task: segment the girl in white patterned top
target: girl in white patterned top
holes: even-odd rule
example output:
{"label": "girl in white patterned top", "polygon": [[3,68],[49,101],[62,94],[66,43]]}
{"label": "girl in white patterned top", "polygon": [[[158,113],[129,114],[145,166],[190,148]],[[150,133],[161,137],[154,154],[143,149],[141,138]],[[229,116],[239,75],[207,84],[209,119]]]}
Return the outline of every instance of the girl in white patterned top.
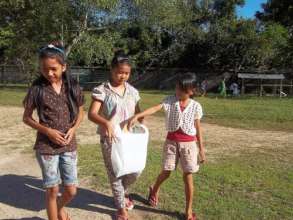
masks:
{"label": "girl in white patterned top", "polygon": [[137,114],[129,121],[128,126],[131,127],[138,119],[155,113],[163,108],[165,112],[166,120],[166,128],[168,132],[163,152],[163,165],[162,170],[157,179],[154,185],[150,187],[148,201],[151,206],[157,206],[159,190],[161,185],[170,175],[171,171],[175,170],[179,160],[184,173],[183,177],[185,185],[186,203],[186,209],[185,211],[187,220],[196,220],[196,215],[192,211],[193,189],[193,179],[192,174],[198,171],[199,167],[197,158],[199,153],[201,163],[205,162],[205,154],[202,139],[202,135],[200,123],[203,114],[201,105],[191,98],[195,93],[195,88],[196,80],[195,75],[188,73],[182,76],[177,80],[176,87],[176,95],[166,97],[161,103],[142,112]]}

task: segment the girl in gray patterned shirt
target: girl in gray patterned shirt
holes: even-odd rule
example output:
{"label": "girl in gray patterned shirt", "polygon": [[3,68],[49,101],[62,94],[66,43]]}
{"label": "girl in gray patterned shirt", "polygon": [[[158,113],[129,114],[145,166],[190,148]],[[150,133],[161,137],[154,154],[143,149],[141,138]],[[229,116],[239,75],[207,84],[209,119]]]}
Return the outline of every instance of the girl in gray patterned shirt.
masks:
{"label": "girl in gray patterned shirt", "polygon": [[114,198],[115,204],[118,210],[117,215],[117,220],[124,220],[128,219],[128,212],[126,211],[133,209],[134,205],[133,201],[129,197],[126,192],[129,186],[136,180],[139,175],[139,173],[128,174],[118,178],[114,175],[112,166],[111,157],[112,142],[115,141],[115,136],[113,126],[119,124],[126,124],[129,118],[140,111],[139,108],[139,103],[140,97],[138,91],[127,82],[130,76],[131,71],[131,67],[129,59],[122,51],[117,51],[113,59],[111,66],[111,73],[110,80],[93,89],[92,98],[92,102],[88,114],[89,119],[98,125],[98,133],[101,138],[101,144],[104,161],[106,167]]}

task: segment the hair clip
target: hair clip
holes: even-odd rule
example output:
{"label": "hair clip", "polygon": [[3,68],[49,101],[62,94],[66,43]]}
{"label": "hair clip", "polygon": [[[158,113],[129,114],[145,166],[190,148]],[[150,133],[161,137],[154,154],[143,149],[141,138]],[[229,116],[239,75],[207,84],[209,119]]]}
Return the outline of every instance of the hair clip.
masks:
{"label": "hair clip", "polygon": [[118,57],[117,60],[118,62],[125,61],[129,61],[129,58],[127,57]]}
{"label": "hair clip", "polygon": [[39,51],[43,51],[47,49],[51,49],[56,50],[64,55],[65,55],[65,54],[64,50],[61,49],[57,47],[52,44],[50,44],[46,46],[40,49],[42,50]]}

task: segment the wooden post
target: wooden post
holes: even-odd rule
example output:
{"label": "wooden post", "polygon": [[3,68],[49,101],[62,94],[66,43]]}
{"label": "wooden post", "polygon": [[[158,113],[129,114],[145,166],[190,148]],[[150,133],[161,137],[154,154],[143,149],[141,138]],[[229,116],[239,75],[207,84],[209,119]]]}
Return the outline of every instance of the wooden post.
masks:
{"label": "wooden post", "polygon": [[80,82],[80,71],[78,71],[77,74],[77,81],[79,85]]}
{"label": "wooden post", "polygon": [[262,79],[260,79],[260,90],[259,94],[260,92],[260,97],[262,97],[263,90]]}
{"label": "wooden post", "polygon": [[5,79],[5,65],[3,65],[2,70],[3,76],[2,74],[3,78],[3,85],[4,83],[6,87],[6,83],[7,81]]}
{"label": "wooden post", "polygon": [[276,96],[277,92],[277,85],[276,81],[274,81],[273,86],[273,95]]}
{"label": "wooden post", "polygon": [[241,91],[241,95],[244,95],[245,93],[245,81],[243,77],[242,79],[242,84]]}
{"label": "wooden post", "polygon": [[280,97],[282,97],[283,85],[283,79],[281,79],[280,82]]}
{"label": "wooden post", "polygon": [[291,79],[290,93],[291,96],[293,93],[293,80]]}
{"label": "wooden post", "polygon": [[1,84],[4,84],[4,66],[5,65],[1,66]]}

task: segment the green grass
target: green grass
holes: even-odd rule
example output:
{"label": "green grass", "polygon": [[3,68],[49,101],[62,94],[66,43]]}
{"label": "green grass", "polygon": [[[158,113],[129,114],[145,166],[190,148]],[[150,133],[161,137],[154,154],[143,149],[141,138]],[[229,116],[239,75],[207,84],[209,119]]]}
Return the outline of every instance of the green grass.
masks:
{"label": "green grass", "polygon": [[[222,220],[247,219],[277,219],[292,219],[293,213],[293,163],[293,148],[288,147],[280,149],[270,150],[262,146],[260,151],[252,152],[239,152],[238,156],[232,155],[218,159],[201,167],[200,172],[195,176],[196,196],[194,202],[196,211],[201,219],[218,219]],[[277,98],[265,98],[247,97],[236,99],[218,99],[214,97],[201,97],[197,99],[203,106],[205,115],[204,120],[206,122],[227,126],[253,129],[280,130],[293,131],[293,102],[292,98],[281,99]],[[99,191],[109,191],[110,188],[99,145],[86,145],[79,148],[79,167],[81,177],[87,177],[92,181],[92,185]],[[184,190],[181,171],[173,172],[169,180],[162,186],[159,209],[176,214],[184,212]],[[160,170],[161,160],[161,142],[151,142],[149,148],[149,152],[147,166],[142,175],[131,190],[145,197],[149,186],[153,183]],[[20,106],[25,93],[25,89],[7,89],[0,89],[0,105]],[[159,103],[169,92],[162,93],[158,91],[141,91],[141,105],[143,109]],[[86,92],[87,103],[85,108],[88,108],[90,101],[90,93]],[[156,219],[156,216],[148,215],[144,219]],[[164,215],[161,219],[177,219]],[[153,213],[153,209],[147,213]],[[164,115],[159,112],[159,116]]]}
{"label": "green grass", "polygon": [[[252,129],[280,130],[293,131],[293,98],[285,98],[281,99],[277,98],[270,98],[266,97],[262,98],[256,97],[246,97],[234,99],[231,98],[223,99],[218,98],[214,97],[200,97],[196,99],[202,104],[204,111],[204,116],[203,120],[206,122],[213,123],[225,126]],[[20,106],[26,90],[21,88],[17,89],[0,89],[0,105]],[[153,90],[155,91],[141,91],[141,105],[142,109],[158,104],[167,95],[172,93],[170,92],[164,92]],[[86,92],[86,110],[90,103],[90,92]],[[163,116],[162,111],[156,115]]]}
{"label": "green grass", "polygon": [[283,130],[293,131],[293,113],[291,109],[293,109],[293,99],[291,98],[284,99],[276,98],[269,98],[249,97],[251,98],[228,99],[206,98],[198,98],[198,100],[203,106],[206,116],[204,119],[206,122],[218,124],[230,127],[237,127],[249,129]]}
{"label": "green grass", "polygon": [[[277,150],[273,152],[269,151],[253,153],[243,153],[241,156],[220,158],[217,162],[207,164],[201,167],[200,172],[195,175],[195,182],[196,196],[194,200],[195,209],[200,219],[219,219],[223,220],[246,219],[283,219],[292,219],[293,213],[293,189],[292,185],[293,181],[293,150],[291,148],[284,151]],[[80,157],[79,163],[81,176],[94,176],[93,183],[98,190],[110,188],[106,175],[100,148],[100,146],[81,146],[79,153]],[[185,198],[181,171],[177,170],[163,185],[161,190],[159,210],[164,210],[173,213],[180,213],[184,212]],[[132,187],[132,191],[144,197],[147,193],[149,185],[153,183],[160,170],[161,158],[161,152],[160,143],[152,142],[150,146],[146,169],[135,185]],[[164,215],[162,219],[177,219]],[[146,219],[155,219],[154,216],[146,216]]]}
{"label": "green grass", "polygon": [[23,88],[14,89],[2,88],[0,90],[0,105],[9,106],[22,106],[22,101],[25,95],[26,91],[26,89],[25,88],[21,89]]}

